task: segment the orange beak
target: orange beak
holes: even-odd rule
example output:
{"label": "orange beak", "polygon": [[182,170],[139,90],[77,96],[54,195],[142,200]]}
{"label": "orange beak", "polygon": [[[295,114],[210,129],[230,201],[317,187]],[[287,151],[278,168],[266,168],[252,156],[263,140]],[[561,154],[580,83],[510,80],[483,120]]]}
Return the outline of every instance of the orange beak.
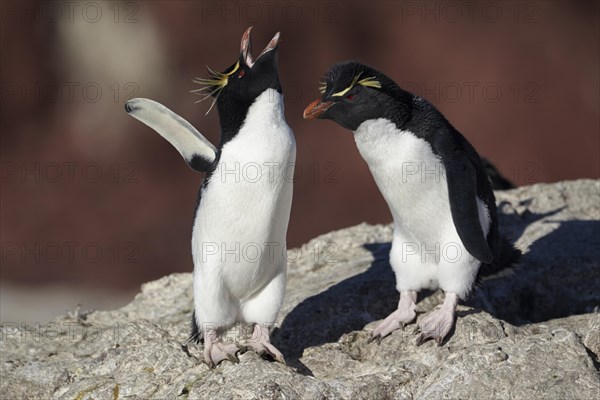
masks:
{"label": "orange beak", "polygon": [[335,105],[333,101],[322,102],[321,99],[317,99],[309,104],[306,108],[303,113],[303,119],[316,119],[320,117],[324,113],[332,106]]}

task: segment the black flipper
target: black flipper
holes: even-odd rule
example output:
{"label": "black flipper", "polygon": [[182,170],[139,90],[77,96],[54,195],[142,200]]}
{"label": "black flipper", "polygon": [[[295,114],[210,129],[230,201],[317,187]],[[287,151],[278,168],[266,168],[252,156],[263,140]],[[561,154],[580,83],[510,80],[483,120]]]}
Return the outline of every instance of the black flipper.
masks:
{"label": "black flipper", "polygon": [[448,188],[450,207],[454,224],[459,236],[468,252],[483,263],[492,263],[493,256],[480,223],[477,202],[477,175],[476,170],[468,155],[454,139],[453,135],[449,132],[441,132],[435,139],[433,143],[436,153],[440,156],[446,171],[446,179]]}

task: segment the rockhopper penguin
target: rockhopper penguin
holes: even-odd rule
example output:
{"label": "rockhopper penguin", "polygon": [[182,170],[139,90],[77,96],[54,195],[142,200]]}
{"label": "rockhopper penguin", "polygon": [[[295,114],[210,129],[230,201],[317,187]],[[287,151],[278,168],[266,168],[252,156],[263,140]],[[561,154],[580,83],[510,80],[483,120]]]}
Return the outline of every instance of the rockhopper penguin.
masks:
{"label": "rockhopper penguin", "polygon": [[457,302],[467,296],[477,280],[505,273],[520,254],[510,243],[499,236],[494,193],[480,159],[473,147],[444,117],[437,109],[425,100],[403,90],[387,76],[368,66],[355,62],[345,62],[332,66],[321,86],[322,97],[311,103],[304,111],[304,119],[329,119],[354,132],[354,139],[392,213],[394,225],[390,262],[396,276],[397,289],[400,293],[399,307],[372,331],[372,338],[378,340],[416,319],[415,306],[418,291],[426,288],[433,289],[442,288],[445,292],[445,299],[442,305],[419,321],[417,345],[431,337],[440,345],[453,327]]}
{"label": "rockhopper penguin", "polygon": [[284,118],[282,91],[278,75],[277,48],[279,37],[278,32],[254,61],[251,52],[251,27],[242,36],[240,57],[221,74],[209,68],[209,78],[199,80],[206,98],[213,97],[217,105],[221,128],[221,143],[217,149],[186,121],[163,106],[149,99],[134,99],[126,103],[126,112],[155,130],[175,147],[193,169],[207,173],[199,194],[192,235],[194,309],[191,340],[204,341],[204,360],[211,367],[226,359],[237,361],[238,344],[224,340],[224,333],[237,323],[254,328],[251,340],[242,347],[267,354],[277,361],[284,362],[283,354],[270,343],[270,331],[283,301],[286,284],[286,236],[292,199],[292,176],[296,150],[294,137]]}

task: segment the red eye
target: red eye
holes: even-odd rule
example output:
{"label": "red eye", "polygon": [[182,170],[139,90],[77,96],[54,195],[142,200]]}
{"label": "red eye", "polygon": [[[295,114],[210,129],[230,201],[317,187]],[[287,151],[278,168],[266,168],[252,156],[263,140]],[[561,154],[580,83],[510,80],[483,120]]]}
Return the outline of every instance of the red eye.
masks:
{"label": "red eye", "polygon": [[355,97],[353,96],[355,95],[351,94],[345,97],[349,100],[351,100]]}
{"label": "red eye", "polygon": [[245,74],[245,72],[242,68],[238,74],[238,78],[242,78]]}

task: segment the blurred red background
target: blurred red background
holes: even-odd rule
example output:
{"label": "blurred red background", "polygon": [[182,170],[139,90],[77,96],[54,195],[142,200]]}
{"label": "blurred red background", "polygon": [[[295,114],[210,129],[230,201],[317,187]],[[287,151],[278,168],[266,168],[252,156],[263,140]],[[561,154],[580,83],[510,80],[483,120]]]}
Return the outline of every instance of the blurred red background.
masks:
{"label": "blurred red background", "polygon": [[205,75],[205,65],[222,70],[238,58],[241,33],[252,24],[255,53],[261,50],[277,30],[282,32],[278,64],[286,102],[286,117],[296,136],[298,156],[293,206],[287,244],[295,248],[318,234],[364,222],[387,223],[392,218],[355,146],[351,133],[328,121],[303,121],[302,109],[317,96],[318,81],[332,63],[354,58],[380,69],[404,87],[429,99],[503,174],[518,185],[600,176],[600,39],[598,2],[458,2],[432,1],[308,2],[126,1],[57,2],[3,1],[1,5],[1,150],[2,174],[0,204],[2,321],[45,320],[81,301],[85,307],[111,307],[126,302],[142,283],[172,272],[192,271],[190,245],[192,218],[201,176],[193,172],[167,142],[125,113],[122,104],[131,97],[149,97],[165,104],[189,121],[216,144],[220,132],[215,110],[205,117],[209,103],[195,104],[193,77]]}

